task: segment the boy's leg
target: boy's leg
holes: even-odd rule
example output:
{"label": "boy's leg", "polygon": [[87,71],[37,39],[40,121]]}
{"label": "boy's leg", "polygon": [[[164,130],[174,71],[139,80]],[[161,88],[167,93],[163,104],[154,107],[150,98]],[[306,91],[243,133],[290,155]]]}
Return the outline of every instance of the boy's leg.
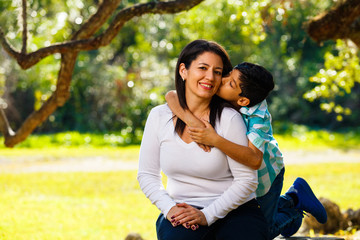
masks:
{"label": "boy's leg", "polygon": [[302,211],[293,208],[295,205],[293,200],[290,196],[284,195],[280,196],[282,189],[285,169],[283,168],[277,176],[274,181],[268,193],[261,197],[257,198],[266,219],[269,225],[269,229],[270,239],[273,239],[281,233],[287,236],[291,236],[300,228],[302,221],[303,216]]}
{"label": "boy's leg", "polygon": [[316,197],[308,183],[302,178],[298,177],[290,188],[286,193],[285,195],[289,196],[296,200],[296,204],[295,204],[294,208],[302,210],[307,212],[313,215],[317,220],[319,222],[323,224],[327,222],[327,216],[325,208],[323,206],[320,201]]}
{"label": "boy's leg", "polygon": [[209,228],[210,227],[204,226],[200,226],[199,229],[198,229],[194,231],[190,229],[187,229],[181,225],[182,226],[173,227],[171,223],[165,218],[163,214],[160,214],[156,222],[156,226],[157,238],[159,240],[196,240],[202,239],[203,236],[208,232]]}
{"label": "boy's leg", "polygon": [[285,169],[283,168],[279,173],[272,184],[268,192],[263,196],[262,197],[258,197],[257,200],[265,217],[265,218],[268,223],[270,236],[272,236],[276,233],[279,232],[276,228],[276,217],[278,213],[278,204],[283,185],[284,173]]}
{"label": "boy's leg", "polygon": [[274,238],[280,234],[286,237],[289,237],[296,233],[300,227],[302,223],[303,215],[303,211],[294,208],[295,205],[293,200],[290,196],[286,195],[281,195],[279,201],[278,208],[278,212],[276,216],[274,229],[273,229],[271,237]]}
{"label": "boy's leg", "polygon": [[289,189],[285,194],[281,196],[279,204],[279,212],[278,216],[277,221],[281,230],[281,234],[286,237],[290,236],[297,232],[301,225],[303,214],[303,210],[311,214],[321,223],[325,223],[327,220],[327,216],[326,211],[322,204],[316,197],[311,188],[305,180],[301,178],[297,178]]}

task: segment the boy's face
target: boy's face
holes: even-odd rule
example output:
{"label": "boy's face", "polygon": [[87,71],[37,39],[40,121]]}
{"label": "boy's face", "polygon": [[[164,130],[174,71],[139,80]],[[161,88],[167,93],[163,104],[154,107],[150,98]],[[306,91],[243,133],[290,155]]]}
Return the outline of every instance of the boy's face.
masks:
{"label": "boy's face", "polygon": [[222,78],[222,82],[216,94],[220,97],[229,102],[235,106],[240,106],[238,102],[241,97],[239,95],[242,91],[240,87],[241,82],[240,79],[241,73],[238,69],[233,69],[231,73],[229,75]]}

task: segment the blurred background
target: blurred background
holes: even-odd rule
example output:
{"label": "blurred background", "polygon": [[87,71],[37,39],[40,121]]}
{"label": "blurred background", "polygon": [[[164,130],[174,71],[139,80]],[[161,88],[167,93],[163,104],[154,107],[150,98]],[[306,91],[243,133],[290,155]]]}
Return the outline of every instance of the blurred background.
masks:
{"label": "blurred background", "polygon": [[[317,45],[306,32],[303,24],[312,17],[330,9],[338,1],[334,0],[262,0],[258,1],[242,0],[207,0],[188,11],[163,15],[153,14],[137,17],[126,23],[111,44],[96,50],[80,52],[74,69],[71,86],[71,96],[64,106],[59,108],[25,140],[12,149],[6,149],[1,143],[0,150],[0,188],[4,189],[0,194],[4,214],[0,220],[0,239],[115,239],[124,238],[129,231],[139,232],[147,239],[155,239],[153,223],[159,213],[141,193],[136,182],[136,168],[138,152],[146,119],[151,108],[165,102],[163,94],[174,88],[174,70],[178,55],[186,44],[195,39],[206,39],[218,42],[227,50],[234,65],[246,61],[262,65],[273,74],[277,86],[268,98],[269,109],[272,115],[274,132],[282,150],[296,163],[304,161],[302,167],[290,165],[285,187],[290,186],[295,177],[302,173],[321,195],[338,202],[342,208],[359,208],[360,196],[360,182],[355,180],[360,167],[360,100],[360,72],[358,48],[349,40],[326,41]],[[60,54],[51,55],[28,70],[24,70],[0,48],[0,99],[13,129],[17,129],[30,113],[39,108],[55,90],[60,61]],[[66,40],[97,10],[98,0],[28,0],[28,52]],[[21,24],[21,1],[0,0],[0,26],[10,44],[20,50],[22,43]],[[54,164],[64,160],[71,165],[67,170],[34,168],[24,171],[25,167],[50,163]],[[75,160],[95,163],[90,171],[75,167]],[[118,6],[118,10],[136,3],[149,1],[125,0]],[[121,161],[122,167],[116,167],[106,160]],[[34,224],[27,221],[30,216],[37,216]],[[51,224],[51,219],[56,219],[61,225]],[[19,209],[11,207],[15,201]],[[101,166],[108,166],[101,172]],[[105,24],[100,33],[109,25]],[[120,219],[130,219],[126,223]]]}
{"label": "blurred background", "polygon": [[[359,83],[359,67],[356,49],[344,41],[327,41],[320,45],[311,40],[305,31],[303,25],[309,18],[329,9],[335,3],[331,0],[319,1],[314,0],[292,1],[263,1],[207,0],[189,11],[173,15],[146,15],[129,21],[110,45],[93,51],[81,52],[77,60],[71,87],[71,98],[44,123],[36,129],[36,134],[44,134],[68,131],[106,133],[115,133],[124,144],[139,143],[147,114],[153,106],[164,103],[164,94],[170,89],[174,89],[174,69],[178,55],[183,47],[190,41],[200,38],[216,41],[225,47],[231,58],[233,65],[246,61],[257,63],[267,68],[274,76],[276,87],[268,99],[276,134],[295,130],[299,124],[309,129],[324,129],[334,131],[359,131],[360,103],[358,96],[360,92]],[[40,107],[43,101],[47,99],[55,88],[60,59],[60,55],[50,56],[24,72],[1,48],[0,57],[0,93],[7,106],[7,112],[12,126],[15,130],[33,110]],[[65,41],[73,31],[96,10],[94,1],[47,1],[36,0],[30,1],[28,26],[29,34],[29,52],[57,42]],[[0,23],[10,43],[17,49],[21,48],[21,29],[18,16],[21,6],[13,1],[0,1]],[[139,1],[122,1],[120,8]],[[344,63],[352,67],[344,68]]]}

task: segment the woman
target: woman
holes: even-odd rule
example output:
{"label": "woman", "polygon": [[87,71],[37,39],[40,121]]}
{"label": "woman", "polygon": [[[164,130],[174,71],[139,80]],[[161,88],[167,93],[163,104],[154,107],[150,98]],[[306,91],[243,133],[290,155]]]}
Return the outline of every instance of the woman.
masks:
{"label": "woman", "polygon": [[[158,239],[266,239],[267,229],[264,218],[255,199],[255,190],[257,186],[257,178],[256,171],[240,164],[228,157],[216,148],[209,153],[204,152],[190,137],[185,123],[175,117],[167,105],[156,106],[150,113],[145,128],[140,151],[138,178],[142,191],[161,212],[156,224]],[[225,108],[220,99],[214,96],[221,82],[222,76],[228,73],[232,68],[229,58],[225,50],[218,44],[203,40],[195,40],[187,45],[183,50],[178,59],[175,78],[176,88],[181,106],[190,110],[198,117],[209,121],[223,137],[238,144],[247,145],[246,128],[240,115],[233,109]],[[160,171],[162,170],[168,178],[166,191],[163,186]]]}

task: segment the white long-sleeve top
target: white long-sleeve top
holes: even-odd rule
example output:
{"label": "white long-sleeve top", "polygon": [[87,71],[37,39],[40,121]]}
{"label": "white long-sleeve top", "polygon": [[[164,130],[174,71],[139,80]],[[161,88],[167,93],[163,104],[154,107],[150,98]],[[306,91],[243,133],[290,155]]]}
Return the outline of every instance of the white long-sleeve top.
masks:
{"label": "white long-sleeve top", "polygon": [[[255,191],[257,187],[257,172],[248,167],[237,162],[227,156],[217,148],[212,148],[210,153],[204,152],[194,141],[188,144],[183,141],[175,131],[170,108],[166,105],[161,105],[152,109],[147,119],[140,150],[138,178],[141,189],[150,200],[166,216],[170,209],[177,203],[185,203],[202,208],[209,226],[218,219],[223,218],[232,210],[255,197]],[[242,118],[238,112],[229,108],[225,108],[220,119],[216,124],[216,130],[219,135],[235,143],[247,146],[246,128]],[[161,170],[167,177],[167,186],[166,191],[162,183]]]}

